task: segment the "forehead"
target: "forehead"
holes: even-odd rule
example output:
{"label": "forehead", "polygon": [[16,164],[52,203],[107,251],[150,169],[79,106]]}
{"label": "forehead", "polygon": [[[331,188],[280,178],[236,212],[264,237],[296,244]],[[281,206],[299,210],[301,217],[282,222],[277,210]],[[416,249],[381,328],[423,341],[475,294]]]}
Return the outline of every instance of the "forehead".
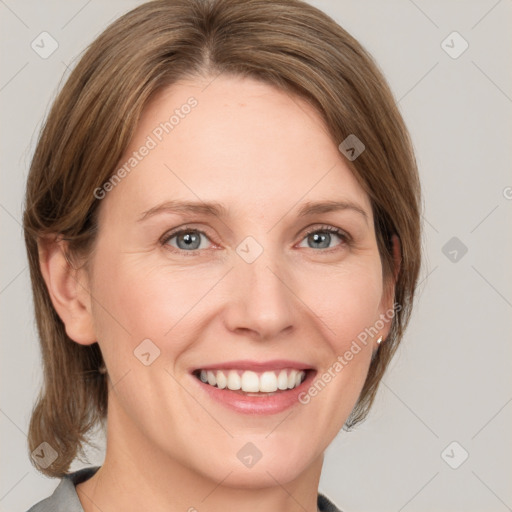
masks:
{"label": "forehead", "polygon": [[288,209],[297,203],[320,199],[356,201],[370,212],[369,199],[356,180],[339,151],[319,113],[303,99],[261,82],[247,78],[221,76],[214,78],[192,80],[176,84],[160,91],[145,108],[131,142],[119,164],[129,170],[121,181],[108,196],[109,203],[141,212],[167,200],[217,201],[236,211],[261,214],[279,209]]}

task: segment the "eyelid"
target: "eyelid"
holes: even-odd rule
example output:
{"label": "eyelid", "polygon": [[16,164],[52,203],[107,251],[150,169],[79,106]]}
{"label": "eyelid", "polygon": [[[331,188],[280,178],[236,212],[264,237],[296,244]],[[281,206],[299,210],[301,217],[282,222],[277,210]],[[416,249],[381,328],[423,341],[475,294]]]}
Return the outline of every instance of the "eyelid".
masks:
{"label": "eyelid", "polygon": [[313,233],[318,232],[325,231],[337,234],[339,236],[346,239],[347,242],[352,242],[352,236],[345,230],[329,224],[315,224],[308,227],[304,233],[303,238]]}

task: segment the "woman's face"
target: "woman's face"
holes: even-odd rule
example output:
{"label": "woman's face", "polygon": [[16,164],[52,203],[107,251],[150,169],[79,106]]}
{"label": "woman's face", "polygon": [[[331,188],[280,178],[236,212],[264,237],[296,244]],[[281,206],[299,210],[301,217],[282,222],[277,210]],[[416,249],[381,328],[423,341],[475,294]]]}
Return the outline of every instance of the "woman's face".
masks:
{"label": "woman's face", "polygon": [[[275,481],[285,484],[322,461],[322,452],[341,429],[362,390],[378,335],[386,336],[391,323],[381,320],[393,303],[385,300],[382,271],[369,199],[351,173],[316,111],[302,100],[253,80],[219,76],[206,89],[207,81],[185,82],[160,92],[145,109],[130,146],[118,167],[127,166],[101,201],[98,238],[92,255],[89,280],[93,327],[109,374],[109,448],[139,461],[174,462],[204,477],[234,485],[255,487]],[[339,209],[313,205],[340,202]],[[229,390],[240,385],[251,392]]]}

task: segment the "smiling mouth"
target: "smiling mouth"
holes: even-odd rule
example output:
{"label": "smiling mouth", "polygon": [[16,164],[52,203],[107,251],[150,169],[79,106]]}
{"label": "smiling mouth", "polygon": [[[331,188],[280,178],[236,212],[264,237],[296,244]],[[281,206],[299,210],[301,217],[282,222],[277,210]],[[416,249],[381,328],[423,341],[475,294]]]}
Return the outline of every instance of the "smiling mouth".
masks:
{"label": "smiling mouth", "polygon": [[257,371],[234,369],[219,369],[211,370],[197,369],[192,374],[203,383],[219,389],[226,389],[246,395],[267,396],[272,393],[283,392],[297,388],[308,376],[313,370],[308,369],[302,370],[291,368],[285,368],[277,370]]}

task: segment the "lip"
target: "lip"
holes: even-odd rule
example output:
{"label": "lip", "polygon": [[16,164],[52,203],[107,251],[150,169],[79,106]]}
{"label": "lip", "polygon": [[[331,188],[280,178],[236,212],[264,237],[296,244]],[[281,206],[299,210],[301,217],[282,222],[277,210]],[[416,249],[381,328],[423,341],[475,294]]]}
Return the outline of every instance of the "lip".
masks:
{"label": "lip", "polygon": [[260,371],[293,368],[305,370],[306,374],[304,381],[297,388],[270,393],[260,394],[251,393],[247,394],[227,389],[220,389],[203,382],[196,376],[197,369],[191,371],[191,376],[195,386],[211,400],[237,413],[253,415],[270,415],[280,413],[292,407],[300,404],[298,396],[304,391],[310,387],[317,371],[310,366],[291,361],[281,360],[255,364],[254,362],[242,361],[210,365],[199,368],[205,370],[228,369],[239,369]]}

